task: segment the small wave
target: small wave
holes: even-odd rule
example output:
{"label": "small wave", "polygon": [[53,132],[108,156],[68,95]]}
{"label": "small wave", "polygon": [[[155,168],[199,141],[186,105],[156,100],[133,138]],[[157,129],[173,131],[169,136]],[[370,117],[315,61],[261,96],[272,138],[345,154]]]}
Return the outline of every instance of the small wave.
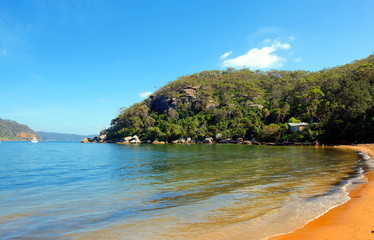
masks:
{"label": "small wave", "polygon": [[367,183],[367,179],[364,174],[374,169],[374,160],[364,151],[360,151],[358,154],[360,157],[355,168],[355,173],[349,177],[342,180],[335,189],[325,194],[313,197],[305,200],[299,199],[295,199],[285,205],[281,211],[292,212],[294,216],[286,221],[295,221],[300,224],[296,228],[295,224],[287,229],[284,229],[283,233],[270,236],[263,239],[269,239],[269,238],[286,234],[293,232],[325,214],[332,209],[347,202],[350,198],[348,193],[353,190],[357,185]]}
{"label": "small wave", "polygon": [[361,162],[364,166],[365,172],[370,170],[374,169],[374,160],[370,157],[366,151],[361,151],[357,154],[359,154]]}

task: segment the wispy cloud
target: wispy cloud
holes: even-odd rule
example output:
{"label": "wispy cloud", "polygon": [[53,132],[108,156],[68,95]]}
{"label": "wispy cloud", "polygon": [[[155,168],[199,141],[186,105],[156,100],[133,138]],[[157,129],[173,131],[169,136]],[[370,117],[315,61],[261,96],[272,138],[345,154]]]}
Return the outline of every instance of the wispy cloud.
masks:
{"label": "wispy cloud", "polygon": [[288,43],[283,43],[278,40],[280,39],[271,40],[273,39],[265,39],[263,42],[266,46],[262,48],[255,48],[251,49],[246,53],[240,56],[233,58],[227,59],[222,62],[222,67],[228,67],[239,68],[246,67],[256,69],[278,68],[283,66],[283,64],[286,59],[274,53],[280,50],[287,50],[291,48],[291,45]]}
{"label": "wispy cloud", "polygon": [[223,60],[224,60],[228,58],[232,53],[232,51],[228,51],[230,52],[226,52],[219,57]]}
{"label": "wispy cloud", "polygon": [[293,60],[296,62],[302,62],[302,58],[301,57],[299,57]]}
{"label": "wispy cloud", "polygon": [[9,51],[5,48],[1,48],[0,51],[0,57],[4,57],[3,58],[7,56],[8,52]]}
{"label": "wispy cloud", "polygon": [[[7,60],[11,59],[15,56],[25,56],[24,47],[27,41],[27,37],[31,27],[25,25],[19,22],[12,17],[5,15],[0,16],[0,60]],[[18,27],[14,27],[15,24]]]}
{"label": "wispy cloud", "polygon": [[148,97],[153,93],[149,91],[145,92],[143,92],[138,95],[142,98],[147,98]]}

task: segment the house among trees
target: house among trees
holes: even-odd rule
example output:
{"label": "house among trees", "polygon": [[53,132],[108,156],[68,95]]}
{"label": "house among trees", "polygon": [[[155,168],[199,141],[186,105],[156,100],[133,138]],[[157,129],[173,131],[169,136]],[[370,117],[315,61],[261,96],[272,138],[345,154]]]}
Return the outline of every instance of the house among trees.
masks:
{"label": "house among trees", "polygon": [[303,131],[304,130],[309,126],[309,124],[304,122],[300,122],[302,123],[288,123],[289,127],[291,132]]}

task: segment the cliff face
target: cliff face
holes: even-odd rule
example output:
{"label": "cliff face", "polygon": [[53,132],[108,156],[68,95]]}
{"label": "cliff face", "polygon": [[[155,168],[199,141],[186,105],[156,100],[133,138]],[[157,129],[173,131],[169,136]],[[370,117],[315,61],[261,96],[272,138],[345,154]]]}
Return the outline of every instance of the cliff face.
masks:
{"label": "cliff face", "polygon": [[20,132],[22,133],[18,133],[17,136],[18,137],[22,139],[31,139],[35,137],[36,139],[37,135],[36,134],[28,133]]}
{"label": "cliff face", "polygon": [[36,132],[28,127],[27,125],[17,123],[17,122],[9,120],[1,119],[0,117],[0,140],[3,141],[28,141],[34,138],[40,139]]}
{"label": "cliff face", "polygon": [[165,95],[160,94],[158,95],[154,95],[150,96],[150,101],[149,105],[152,111],[161,112],[159,113],[168,112],[172,109],[176,109],[179,105],[185,104],[188,105],[190,110],[194,110],[195,108],[197,96],[196,98],[196,92],[197,88],[195,87],[186,87],[178,91],[178,97],[169,97]]}

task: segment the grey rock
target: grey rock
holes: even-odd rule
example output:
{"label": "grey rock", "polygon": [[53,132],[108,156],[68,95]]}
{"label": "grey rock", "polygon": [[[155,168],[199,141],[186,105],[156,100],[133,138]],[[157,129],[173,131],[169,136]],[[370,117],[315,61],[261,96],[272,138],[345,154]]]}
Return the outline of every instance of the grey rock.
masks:
{"label": "grey rock", "polygon": [[220,143],[230,143],[231,142],[231,138],[226,138],[228,139],[224,139],[220,141],[218,142]]}
{"label": "grey rock", "polygon": [[207,139],[206,137],[203,141],[203,143],[213,143],[213,138],[209,137]]}
{"label": "grey rock", "polygon": [[222,134],[221,133],[217,133],[215,136],[216,139],[221,139],[222,138]]}

